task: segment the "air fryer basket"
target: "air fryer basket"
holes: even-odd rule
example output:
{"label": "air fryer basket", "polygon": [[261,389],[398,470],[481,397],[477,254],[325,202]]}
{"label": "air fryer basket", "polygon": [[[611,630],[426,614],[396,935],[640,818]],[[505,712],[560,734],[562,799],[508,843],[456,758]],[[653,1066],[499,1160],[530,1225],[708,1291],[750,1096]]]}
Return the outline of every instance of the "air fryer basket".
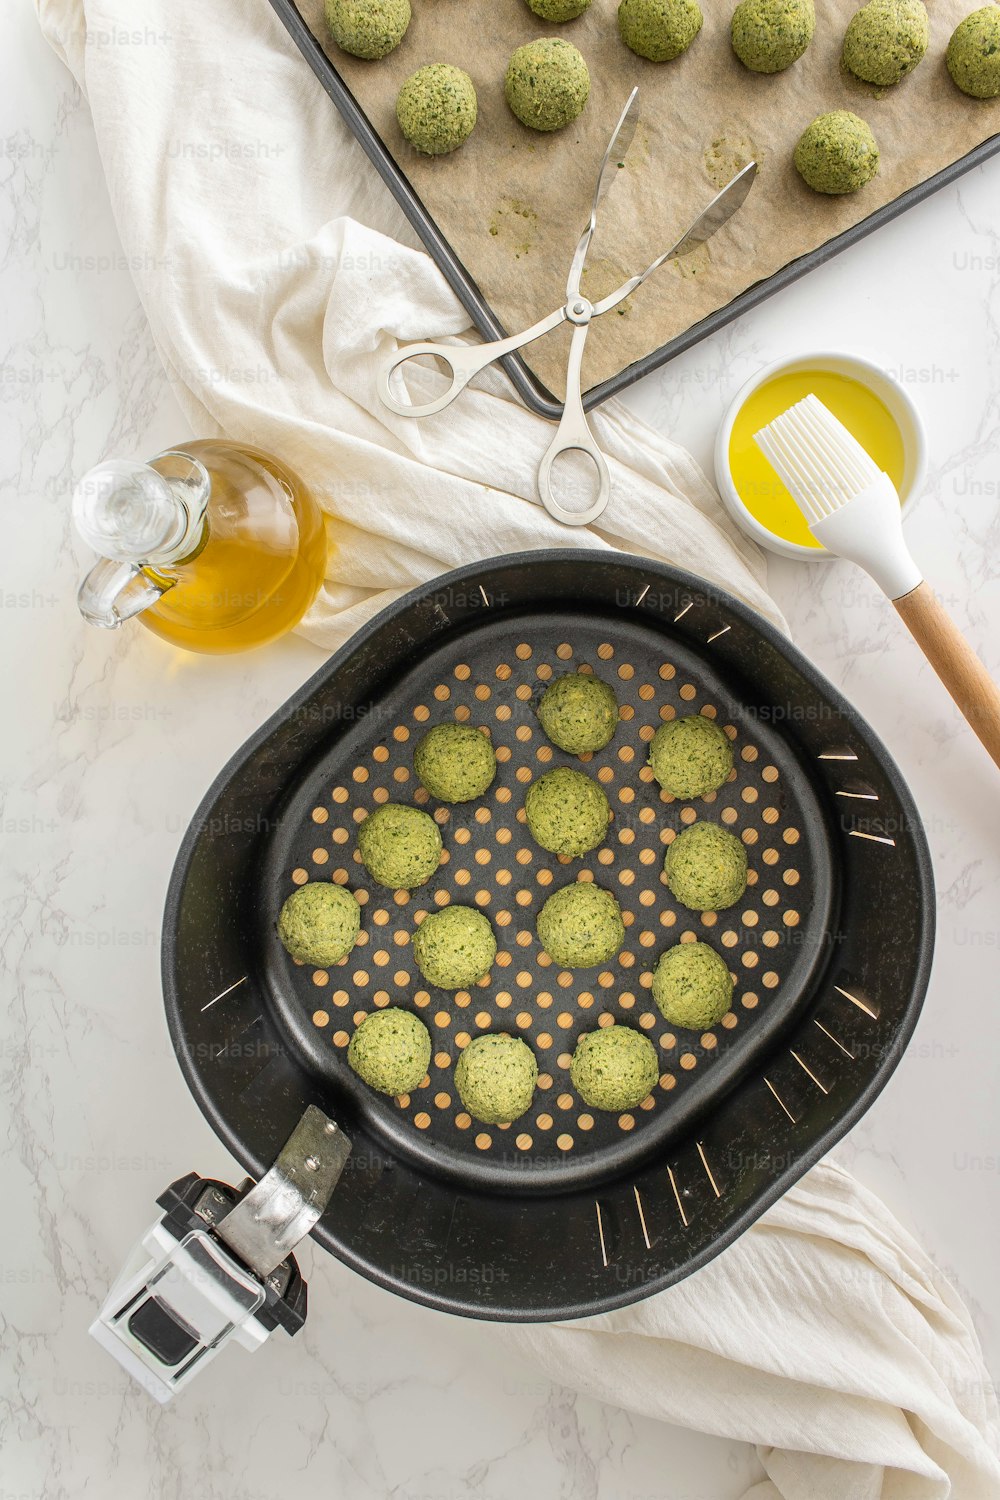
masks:
{"label": "air fryer basket", "polygon": [[[315,1237],[369,1278],[416,1300],[476,1316],[515,1319],[569,1318],[629,1303],[684,1276],[728,1244],[850,1127],[886,1082],[916,1021],[929,973],[933,925],[928,853],[913,803],[887,753],[860,718],[783,638],[736,600],[675,569],[617,554],[542,552],[495,560],[453,573],[397,602],[351,640],[237,755],[212,787],[186,836],[172,877],[164,929],[163,976],[170,1032],[188,1083],[214,1128],[250,1173],[264,1172],[310,1102],[339,1120],[355,1148]],[[582,860],[562,861],[539,850],[523,826],[523,793],[531,778],[558,764],[580,764],[551,745],[536,722],[537,697],[555,674],[591,670],[614,684],[622,714],[616,738],[583,766],[607,791],[614,814],[606,843]],[[589,1110],[571,1087],[567,1065],[579,1034],[614,1020],[642,1028],[660,1052],[660,1083],[640,1108],[618,1115]],[[554,888],[579,877],[611,888],[623,906],[627,940],[616,960],[597,970],[559,971],[535,938],[536,912]],[[728,912],[696,914],[674,902],[661,877],[664,846],[696,816],[720,822],[742,838],[750,860],[747,895]],[[469,1118],[453,1086],[454,1062],[473,1035],[509,1030],[532,1045],[541,1069],[534,1107],[512,1126],[486,1127]],[[440,822],[447,855],[433,880],[412,893],[387,891],[373,884],[354,853],[357,823],[388,799],[425,805]],[[716,946],[737,978],[731,1014],[704,1035],[669,1028],[649,998],[652,965],[668,944],[695,936]],[[350,1031],[366,1012],[393,1003],[415,1010],[432,1031],[430,1075],[411,1096],[390,1100],[363,1087],[345,1063]],[[274,934],[276,911],[297,883],[326,878],[351,885],[363,903],[361,940],[351,955],[328,971],[291,963]],[[455,900],[489,914],[500,946],[490,977],[457,995],[427,987],[412,961],[411,936],[423,914]],[[733,739],[736,771],[712,797],[684,803],[659,792],[645,761],[656,725],[689,711],[713,716]],[[412,772],[412,745],[427,726],[454,719],[488,727],[500,761],[497,780],[484,798],[450,808],[429,800]]]}

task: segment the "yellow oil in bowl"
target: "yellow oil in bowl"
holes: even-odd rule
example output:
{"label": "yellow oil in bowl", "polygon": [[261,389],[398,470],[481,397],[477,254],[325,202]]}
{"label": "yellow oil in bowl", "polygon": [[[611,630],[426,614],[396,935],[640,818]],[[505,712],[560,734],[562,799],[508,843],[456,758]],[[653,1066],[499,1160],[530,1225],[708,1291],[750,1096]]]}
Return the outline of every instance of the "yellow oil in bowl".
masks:
{"label": "yellow oil in bowl", "polygon": [[751,515],[763,527],[785,541],[822,551],[787,489],[753,441],[755,432],[812,392],[842,422],[901,491],[905,469],[904,441],[899,426],[883,401],[866,384],[842,373],[805,367],[779,373],[753,390],[734,419],[729,445],[729,465],[733,486]]}

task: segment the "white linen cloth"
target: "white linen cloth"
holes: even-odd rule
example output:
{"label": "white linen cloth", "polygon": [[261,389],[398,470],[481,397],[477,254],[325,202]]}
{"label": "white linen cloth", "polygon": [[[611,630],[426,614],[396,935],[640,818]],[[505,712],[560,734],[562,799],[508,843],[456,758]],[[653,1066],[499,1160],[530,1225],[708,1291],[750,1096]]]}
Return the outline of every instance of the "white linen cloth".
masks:
{"label": "white linen cloth", "polygon": [[[553,429],[516,403],[502,374],[489,374],[440,417],[418,421],[391,417],[378,403],[372,371],[397,341],[459,335],[468,321],[363,156],[264,0],[35,0],[45,33],[87,92],[119,229],[161,355],[196,436],[216,432],[272,450],[303,474],[328,512],[329,560],[324,591],[302,627],[311,638],[332,649],[393,597],[450,567],[499,553],[551,546],[615,548],[671,560],[725,587],[780,624],[756,550],[728,523],[714,492],[688,454],[612,402],[593,418],[597,436],[611,462],[613,494],[598,531],[562,528],[535,500],[535,470]],[[770,1481],[752,1494],[794,1500],[980,1500],[1000,1496],[996,1405],[968,1315],[927,1257],[875,1199],[835,1166],[818,1166],[729,1251],[680,1286],[620,1313],[564,1327],[511,1330],[505,1335],[533,1351],[556,1377],[625,1407],[757,1444]],[[526,284],[525,324],[539,314]]]}
{"label": "white linen cloth", "polygon": [[817,1165],[728,1250],[679,1285],[622,1311],[555,1327],[517,1327],[506,1337],[535,1356],[555,1379],[624,1408],[698,1430],[754,1442],[769,1480],[748,1490],[743,1500],[991,1500],[1000,1495],[996,1397],[966,1308],[927,1255],[877,1198],[842,1169],[827,1161]]}

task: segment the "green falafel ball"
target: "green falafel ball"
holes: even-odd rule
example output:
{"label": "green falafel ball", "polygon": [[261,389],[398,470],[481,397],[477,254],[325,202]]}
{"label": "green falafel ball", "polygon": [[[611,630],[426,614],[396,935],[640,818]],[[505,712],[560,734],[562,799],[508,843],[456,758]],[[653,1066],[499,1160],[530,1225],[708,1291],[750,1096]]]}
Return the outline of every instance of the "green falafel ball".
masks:
{"label": "green falafel ball", "polygon": [[430,64],[419,69],[407,78],[399,90],[396,103],[397,120],[403,136],[417,151],[434,156],[450,153],[463,144],[476,125],[478,109],[476,92],[471,78],[463,69],[447,64]]}
{"label": "green falafel ball", "polygon": [[410,0],[325,0],[325,15],[327,27],[333,39],[343,51],[363,59],[379,59],[391,52],[403,38],[411,19]]}
{"label": "green falafel ball", "polygon": [[438,826],[428,814],[416,808],[400,804],[386,803],[370,813],[360,826],[358,833],[358,849],[362,862],[375,881],[391,889],[412,889],[425,883],[437,871],[442,850],[442,841]]}
{"label": "green falafel ball", "polygon": [[589,881],[572,883],[554,892],[544,903],[537,918],[536,931],[542,946],[554,961],[567,968],[590,968],[610,960],[623,946],[625,930],[619,903],[611,893]]}
{"label": "green falafel ball", "polygon": [[1000,7],[991,4],[973,12],[958,24],[950,38],[946,54],[946,64],[953,82],[964,94],[977,99],[990,99],[1000,95]]}
{"label": "green falafel ball", "polygon": [[571,857],[583,855],[597,847],[605,837],[611,814],[610,804],[602,788],[582,772],[560,767],[544,774],[530,785],[525,800],[526,822],[531,835],[542,848],[559,855]]}
{"label": "green falafel ball", "polygon": [[715,911],[728,908],[740,899],[747,886],[747,856],[742,841],[715,823],[697,821],[678,834],[668,847],[664,862],[664,869],[668,886],[675,898],[684,905],[696,911]]}
{"label": "green falafel ball", "polygon": [[656,732],[650,744],[649,762],[656,780],[664,790],[675,797],[686,798],[700,797],[718,789],[727,781],[733,767],[733,754],[730,742],[722,728],[703,715],[690,715],[665,723]]}
{"label": "green falafel ball", "polygon": [[455,1086],[468,1113],[481,1122],[488,1124],[507,1124],[524,1114],[531,1106],[538,1075],[537,1061],[530,1047],[520,1038],[501,1033],[479,1035],[465,1047],[455,1067]]}
{"label": "green falafel ball", "polygon": [[794,151],[794,166],[808,186],[820,193],[838,195],[856,191],[875,177],[879,167],[879,148],[870,127],[852,112],[840,110],[818,116],[803,132]]}
{"label": "green falafel ball", "polygon": [[679,942],[662,954],[653,972],[652,995],[655,1003],[666,1020],[677,1027],[705,1031],[717,1025],[730,1009],[734,985],[726,963],[719,953],[707,944],[696,942]]}
{"label": "green falafel ball", "polygon": [[348,1065],[368,1085],[379,1092],[397,1097],[409,1093],[420,1085],[428,1070],[432,1049],[429,1030],[417,1016],[401,1008],[391,1007],[370,1013],[361,1022],[352,1035],[347,1052]]}
{"label": "green falafel ball", "polygon": [[783,71],[804,54],[813,38],[816,25],[814,0],[741,0],[733,14],[731,25],[731,43],[736,56],[751,71],[767,74]]}
{"label": "green falafel ball", "polygon": [[922,0],[869,0],[850,20],[845,33],[842,54],[844,67],[862,81],[884,87],[894,85],[915,68],[925,55],[929,39],[928,13]]}
{"label": "green falafel ball", "polygon": [[489,971],[496,957],[497,943],[490,922],[482,912],[468,906],[449,905],[426,916],[413,937],[413,954],[420,972],[428,982],[441,988],[454,990],[465,989],[484,977]]}
{"label": "green falafel ball", "polygon": [[703,25],[703,14],[696,0],[621,0],[618,10],[618,23],[621,39],[634,54],[655,62],[670,61],[682,54],[691,45]]}
{"label": "green falafel ball", "polygon": [[561,38],[541,38],[517,48],[511,56],[505,76],[505,98],[512,112],[525,126],[548,133],[563,128],[577,118],[585,106],[589,96],[590,80],[586,62],[576,47]]}
{"label": "green falafel ball", "polygon": [[561,23],[577,18],[589,7],[591,0],[525,0],[531,11],[541,19],[555,23]]}
{"label": "green falafel ball", "polygon": [[432,796],[447,803],[465,802],[483,795],[494,781],[497,768],[496,756],[491,742],[486,734],[474,726],[455,723],[446,723],[432,727],[419,741],[414,752],[414,768],[421,783]]}
{"label": "green falafel ball", "polygon": [[283,903],[277,922],[278,937],[292,958],[322,967],[336,962],[350,952],[354,945],[360,929],[360,908],[353,894],[344,888],[329,882],[310,882],[294,890]]}
{"label": "green falafel ball", "polygon": [[543,694],[538,707],[538,718],[547,737],[559,748],[571,754],[581,754],[601,750],[611,741],[618,724],[618,703],[614,692],[608,683],[589,674],[568,673],[552,681]]}
{"label": "green falafel ball", "polygon": [[647,1037],[627,1025],[614,1024],[583,1034],[578,1040],[570,1066],[571,1082],[583,1101],[592,1108],[616,1112],[635,1108],[647,1098],[659,1079],[659,1064],[655,1047]]}

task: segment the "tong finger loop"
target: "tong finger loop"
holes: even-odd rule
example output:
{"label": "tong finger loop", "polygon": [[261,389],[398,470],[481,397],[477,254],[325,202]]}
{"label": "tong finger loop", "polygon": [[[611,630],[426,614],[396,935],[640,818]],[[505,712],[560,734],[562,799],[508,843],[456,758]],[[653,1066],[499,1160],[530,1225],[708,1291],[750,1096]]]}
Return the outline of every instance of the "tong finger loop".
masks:
{"label": "tong finger loop", "polygon": [[[431,415],[444,409],[458,396],[472,378],[489,360],[476,357],[484,346],[473,346],[469,348],[431,343],[419,343],[406,346],[392,355],[379,372],[377,379],[379,396],[388,409],[396,415],[414,417]],[[423,404],[415,404],[397,399],[392,390],[392,376],[407,362],[429,356],[433,357],[446,367],[444,373],[450,384],[439,396]]]}
{"label": "tong finger loop", "polygon": [[[596,520],[606,508],[610,495],[610,473],[604,456],[584,422],[583,432],[569,436],[560,428],[541,461],[538,473],[539,496],[547,512],[556,520],[571,526],[586,526]],[[560,502],[552,488],[552,469],[558,458],[575,452],[584,453],[593,463],[597,472],[598,488],[596,497],[586,509],[569,509]]]}

